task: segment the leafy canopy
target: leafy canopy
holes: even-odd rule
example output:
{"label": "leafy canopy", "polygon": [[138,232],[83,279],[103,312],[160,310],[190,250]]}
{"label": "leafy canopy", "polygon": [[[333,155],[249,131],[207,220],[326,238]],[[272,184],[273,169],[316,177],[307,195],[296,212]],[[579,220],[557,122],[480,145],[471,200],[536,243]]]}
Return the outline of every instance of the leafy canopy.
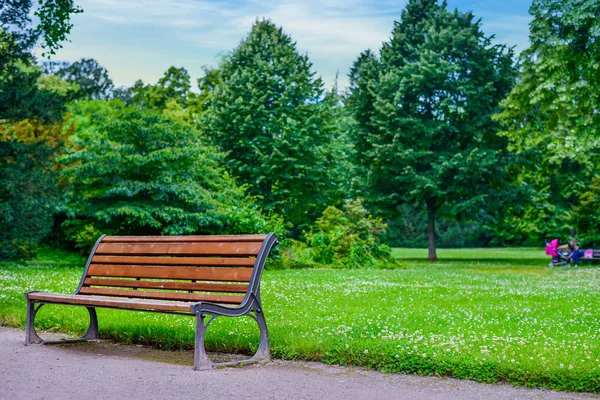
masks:
{"label": "leafy canopy", "polygon": [[508,137],[510,149],[519,155],[521,162],[515,175],[528,195],[506,212],[506,223],[511,227],[503,233],[508,239],[519,238],[540,243],[543,238],[558,237],[572,227],[578,227],[585,236],[594,236],[590,223],[595,218],[589,207],[597,186],[594,180],[600,163],[600,96],[598,89],[600,82],[600,2],[572,0],[534,0],[529,10],[533,20],[530,25],[530,47],[521,53],[519,79],[507,98],[501,104],[503,109],[495,118],[504,125],[500,134]]}
{"label": "leafy canopy", "polygon": [[[38,81],[41,76],[41,71],[30,69],[34,62],[32,52],[33,46],[39,43],[46,53],[52,54],[61,47],[61,42],[65,40],[72,26],[70,19],[71,15],[82,12],[81,8],[75,6],[73,0],[37,0],[35,9],[32,0],[5,0],[0,3],[0,122],[13,121],[37,117],[45,121],[56,121],[63,110],[64,97],[50,90],[38,87]],[[32,18],[37,16],[37,22]]]}
{"label": "leafy canopy", "polygon": [[586,153],[600,148],[600,94],[598,90],[600,83],[600,2],[575,0],[534,0],[530,9],[533,20],[530,25],[530,47],[521,54],[521,69],[518,82],[502,105],[502,111],[497,117],[506,127],[502,133],[511,139],[511,145],[519,152],[532,147],[539,146],[549,153],[558,164],[564,158],[586,157]]}
{"label": "leafy canopy", "polygon": [[151,234],[180,235],[184,234],[257,232],[266,230],[267,221],[222,167],[222,155],[212,146],[206,143],[199,132],[187,126],[177,124],[166,118],[134,107],[123,108],[118,100],[111,103],[95,101],[77,103],[70,108],[77,127],[67,154],[61,160],[63,165],[62,176],[66,183],[66,209],[68,220],[65,225],[71,239],[86,247],[101,233],[124,234]]}

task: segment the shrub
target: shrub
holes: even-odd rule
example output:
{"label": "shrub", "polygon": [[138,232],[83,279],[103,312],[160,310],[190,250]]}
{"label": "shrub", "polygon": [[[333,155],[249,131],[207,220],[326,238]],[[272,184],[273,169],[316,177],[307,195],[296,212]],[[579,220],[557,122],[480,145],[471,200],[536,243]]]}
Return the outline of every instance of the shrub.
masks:
{"label": "shrub", "polygon": [[327,207],[317,220],[314,228],[304,234],[305,243],[295,242],[290,246],[294,259],[290,261],[297,266],[317,266],[322,265],[351,268],[372,266],[384,260],[389,261],[391,249],[379,241],[379,237],[385,230],[386,226],[380,218],[373,218],[364,207],[361,200],[354,200],[345,202],[342,210],[332,206]]}

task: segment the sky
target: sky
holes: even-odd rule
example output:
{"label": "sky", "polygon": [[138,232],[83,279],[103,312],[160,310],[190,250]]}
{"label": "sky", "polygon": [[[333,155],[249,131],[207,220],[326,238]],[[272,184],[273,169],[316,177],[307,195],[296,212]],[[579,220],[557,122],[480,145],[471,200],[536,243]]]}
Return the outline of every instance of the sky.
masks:
{"label": "sky", "polygon": [[[314,69],[324,80],[326,87],[331,87],[338,75],[338,84],[343,90],[348,84],[347,73],[356,57],[366,49],[379,50],[382,42],[388,40],[395,20],[399,19],[406,0],[385,0],[377,1],[355,0],[136,0],[75,0],[85,11],[72,18],[73,26],[69,39],[52,59],[73,62],[83,58],[94,58],[107,69],[116,86],[130,86],[138,79],[154,84],[170,66],[185,67],[194,81],[203,75],[203,66],[217,66],[220,60],[236,47],[245,36],[257,18],[267,18],[283,28],[295,41],[300,52],[308,54]],[[518,53],[528,47],[529,0],[447,0],[449,8],[473,12],[477,18],[481,18],[483,31],[488,35],[495,35],[495,42],[515,47]]]}

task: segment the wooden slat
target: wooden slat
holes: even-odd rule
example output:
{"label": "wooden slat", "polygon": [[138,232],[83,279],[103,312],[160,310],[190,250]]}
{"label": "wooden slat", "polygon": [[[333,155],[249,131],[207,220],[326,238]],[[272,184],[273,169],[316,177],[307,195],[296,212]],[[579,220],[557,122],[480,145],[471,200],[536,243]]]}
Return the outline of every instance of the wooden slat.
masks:
{"label": "wooden slat", "polygon": [[88,306],[107,307],[168,311],[173,311],[191,313],[190,306],[194,303],[189,303],[178,301],[159,301],[135,299],[115,298],[111,298],[104,296],[91,296],[73,295],[55,294],[36,292],[28,293],[28,298],[40,302],[58,304],[70,304]]}
{"label": "wooden slat", "polygon": [[137,290],[100,288],[82,287],[78,294],[109,296],[159,300],[174,300],[190,302],[206,301],[208,302],[230,304],[239,304],[243,301],[244,296],[223,295],[205,294],[194,294],[178,292],[158,292]]}
{"label": "wooden slat", "polygon": [[92,259],[92,263],[125,264],[129,265],[136,264],[165,265],[187,265],[192,266],[196,265],[205,266],[254,266],[256,259],[255,257],[247,258],[233,258],[201,257],[169,257],[147,256],[111,256],[95,255]]}
{"label": "wooden slat", "polygon": [[83,285],[88,286],[101,286],[116,287],[139,288],[159,289],[170,290],[186,290],[212,292],[243,293],[247,293],[248,285],[244,284],[203,283],[180,282],[148,281],[113,279],[85,278]]}
{"label": "wooden slat", "polygon": [[103,239],[102,243],[124,243],[147,242],[263,242],[267,235],[214,235],[210,236],[107,236]]}
{"label": "wooden slat", "polygon": [[213,255],[222,256],[226,255],[245,256],[256,256],[260,249],[262,243],[258,242],[197,243],[103,243],[99,244],[95,254],[132,255]]}
{"label": "wooden slat", "polygon": [[172,267],[146,266],[134,265],[130,266],[103,264],[90,264],[87,274],[87,276],[121,277],[136,278],[161,279],[188,280],[226,281],[237,282],[249,282],[253,269],[251,268],[229,268],[207,267],[200,268],[186,267]]}

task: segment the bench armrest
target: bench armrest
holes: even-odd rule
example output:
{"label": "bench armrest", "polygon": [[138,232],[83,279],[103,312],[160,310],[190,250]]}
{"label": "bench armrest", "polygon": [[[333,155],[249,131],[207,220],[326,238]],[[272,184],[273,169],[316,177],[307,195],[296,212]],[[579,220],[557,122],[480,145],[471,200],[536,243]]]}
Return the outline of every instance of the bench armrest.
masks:
{"label": "bench armrest", "polygon": [[257,302],[255,296],[252,294],[247,298],[238,307],[230,307],[219,304],[208,302],[198,302],[191,305],[190,309],[193,314],[201,313],[205,313],[213,315],[229,316],[233,317],[245,315],[256,305],[260,306],[260,303]]}

